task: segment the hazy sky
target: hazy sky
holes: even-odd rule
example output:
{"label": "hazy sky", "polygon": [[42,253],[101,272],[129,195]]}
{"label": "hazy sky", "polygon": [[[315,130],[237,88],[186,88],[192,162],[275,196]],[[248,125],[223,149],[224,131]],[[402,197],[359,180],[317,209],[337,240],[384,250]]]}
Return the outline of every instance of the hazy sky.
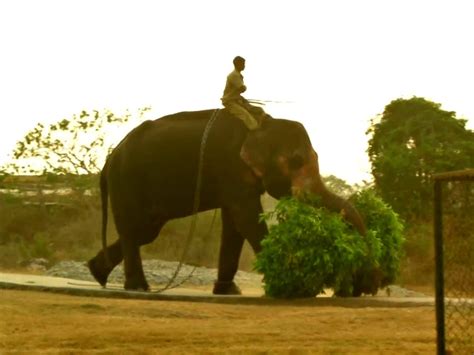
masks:
{"label": "hazy sky", "polygon": [[291,102],[267,105],[266,110],[274,116],[298,120],[304,124],[319,155],[322,174],[336,175],[352,183],[371,178],[366,151],[369,120],[382,111],[391,100],[402,97],[420,96],[442,104],[443,109],[457,111],[457,116],[469,119],[469,127],[474,129],[474,55],[473,51],[474,13],[472,1],[401,0],[313,1],[283,0],[258,1],[194,0],[153,1],[85,0],[75,1],[1,0],[0,8],[0,164],[4,162],[17,141],[38,122],[51,122],[70,117],[81,110],[108,108],[119,111],[151,105],[157,117],[178,111],[219,107],[226,76],[232,69],[232,58],[239,54],[247,59],[247,69],[243,72],[248,89],[246,98]]}

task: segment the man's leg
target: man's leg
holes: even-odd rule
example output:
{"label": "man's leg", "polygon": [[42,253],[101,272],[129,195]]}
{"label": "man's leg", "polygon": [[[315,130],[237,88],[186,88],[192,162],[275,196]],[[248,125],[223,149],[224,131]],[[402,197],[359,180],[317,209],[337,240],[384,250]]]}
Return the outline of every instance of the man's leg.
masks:
{"label": "man's leg", "polygon": [[258,128],[259,127],[259,123],[245,108],[240,105],[236,103],[229,103],[224,106],[228,108],[231,113],[241,120],[242,120],[249,130],[253,130]]}
{"label": "man's leg", "polygon": [[247,101],[246,100],[243,104],[244,108],[258,121],[260,127],[264,120],[273,118],[268,114],[266,113],[262,107],[253,105],[251,104]]}

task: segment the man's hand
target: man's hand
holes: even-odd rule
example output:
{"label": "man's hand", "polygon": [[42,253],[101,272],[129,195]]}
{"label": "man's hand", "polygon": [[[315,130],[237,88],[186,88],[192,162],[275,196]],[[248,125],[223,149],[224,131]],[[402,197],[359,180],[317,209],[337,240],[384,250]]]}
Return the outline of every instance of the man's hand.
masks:
{"label": "man's hand", "polygon": [[239,89],[239,93],[241,93],[245,92],[247,88],[246,87],[245,85],[241,86]]}

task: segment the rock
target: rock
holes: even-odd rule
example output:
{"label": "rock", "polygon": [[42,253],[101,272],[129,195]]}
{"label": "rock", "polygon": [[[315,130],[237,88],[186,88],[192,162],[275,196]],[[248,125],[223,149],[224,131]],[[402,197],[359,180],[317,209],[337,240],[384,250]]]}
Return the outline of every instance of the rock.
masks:
{"label": "rock", "polygon": [[34,258],[29,260],[28,260],[21,263],[22,266],[25,266],[28,270],[33,271],[40,271],[42,272],[46,271],[49,264],[48,260],[44,258]]}
{"label": "rock", "polygon": [[385,288],[385,292],[386,296],[393,297],[426,297],[426,295],[422,293],[406,289],[401,287],[397,285],[390,285]]}

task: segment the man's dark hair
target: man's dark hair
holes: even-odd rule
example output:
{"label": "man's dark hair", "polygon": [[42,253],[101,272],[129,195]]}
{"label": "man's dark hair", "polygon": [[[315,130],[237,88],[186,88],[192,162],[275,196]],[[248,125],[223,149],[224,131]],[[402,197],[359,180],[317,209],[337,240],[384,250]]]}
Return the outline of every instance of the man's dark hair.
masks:
{"label": "man's dark hair", "polygon": [[238,63],[242,63],[246,61],[245,60],[244,58],[240,56],[236,56],[233,60],[233,63],[235,67]]}

